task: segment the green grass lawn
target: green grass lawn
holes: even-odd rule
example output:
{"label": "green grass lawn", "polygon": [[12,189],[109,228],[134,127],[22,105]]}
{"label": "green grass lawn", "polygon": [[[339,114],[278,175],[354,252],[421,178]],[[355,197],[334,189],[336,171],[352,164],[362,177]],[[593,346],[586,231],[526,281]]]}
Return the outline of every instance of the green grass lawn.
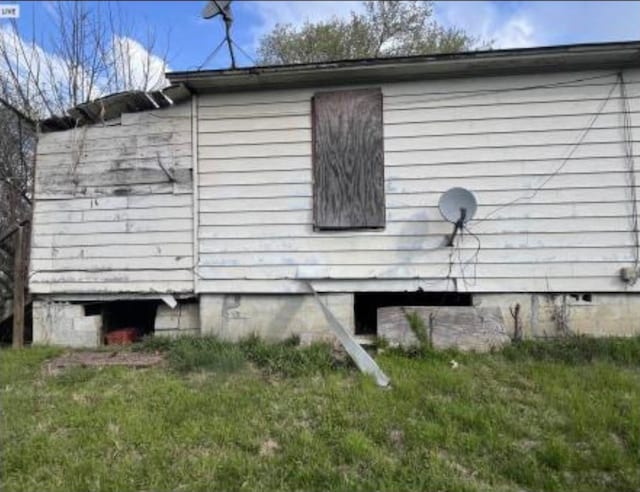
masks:
{"label": "green grass lawn", "polygon": [[[254,340],[234,347],[211,340],[189,339],[172,343],[148,342],[144,350],[166,349],[169,366],[134,370],[125,368],[70,369],[53,376],[42,371],[43,362],[61,352],[50,347],[0,351],[2,422],[1,490],[6,491],[193,491],[230,490],[371,490],[470,491],[483,490],[640,491],[640,339],[621,340],[574,339],[557,343],[526,343],[495,354],[477,355],[418,353],[409,356],[388,350],[376,359],[392,380],[393,388],[385,391],[344,362],[336,364],[326,346],[300,350],[287,345],[267,346]],[[454,356],[460,366],[453,370],[448,361]]]}

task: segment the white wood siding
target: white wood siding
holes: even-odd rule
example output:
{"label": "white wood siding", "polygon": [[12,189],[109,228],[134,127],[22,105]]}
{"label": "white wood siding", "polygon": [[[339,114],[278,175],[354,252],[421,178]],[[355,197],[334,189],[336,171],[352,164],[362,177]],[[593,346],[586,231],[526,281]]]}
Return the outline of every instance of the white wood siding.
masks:
{"label": "white wood siding", "polygon": [[35,190],[36,199],[32,244],[30,288],[33,293],[79,293],[166,292],[180,293],[193,291],[193,229],[191,120],[191,104],[187,103],[163,110],[123,115],[119,124],[105,126],[99,125],[40,135],[38,147]]}
{"label": "white wood siding", "polygon": [[[317,289],[327,291],[451,289],[474,291],[611,291],[640,290],[640,284],[627,288],[618,278],[618,270],[634,261],[634,250],[628,169],[624,159],[620,89],[614,72],[588,72],[382,84],[384,99],[385,171],[387,226],[383,231],[314,232],[312,226],[311,128],[310,99],[317,88],[200,96],[198,110],[199,197],[199,291],[206,292],[303,292],[306,288],[296,278],[318,278]],[[441,194],[455,185],[473,189],[481,206],[470,228],[479,240],[467,234],[454,256],[442,245],[452,226],[443,221],[436,206]],[[637,155],[640,143],[640,69],[624,72],[632,114],[634,146]]]}

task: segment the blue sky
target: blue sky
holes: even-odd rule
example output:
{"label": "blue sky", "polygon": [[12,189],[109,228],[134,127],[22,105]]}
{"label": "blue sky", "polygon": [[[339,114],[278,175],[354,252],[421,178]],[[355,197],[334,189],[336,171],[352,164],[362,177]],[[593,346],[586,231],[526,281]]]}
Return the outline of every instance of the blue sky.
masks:
{"label": "blue sky", "polygon": [[[445,25],[456,25],[481,38],[493,40],[495,48],[513,48],[559,44],[632,40],[640,40],[640,1],[628,2],[603,1],[599,2],[514,2],[475,1],[471,2],[436,2],[435,10],[436,18]],[[205,1],[121,1],[121,6],[125,15],[139,26],[151,25],[158,38],[157,53],[169,48],[169,65],[171,70],[185,70],[198,68],[223,37],[223,26],[219,20],[204,20],[199,17]],[[235,41],[254,58],[259,38],[277,23],[301,24],[306,19],[313,21],[329,18],[334,15],[347,17],[350,11],[361,8],[359,2],[335,1],[239,1],[234,2],[233,12],[235,20],[233,31]],[[35,28],[39,44],[47,51],[48,36],[47,29],[51,22],[51,2],[32,2],[1,0],[3,4],[19,3],[21,10],[19,22],[20,35],[30,40]],[[204,68],[221,68],[229,65],[227,52],[223,48]],[[237,52],[239,65],[252,65],[251,60]]]}

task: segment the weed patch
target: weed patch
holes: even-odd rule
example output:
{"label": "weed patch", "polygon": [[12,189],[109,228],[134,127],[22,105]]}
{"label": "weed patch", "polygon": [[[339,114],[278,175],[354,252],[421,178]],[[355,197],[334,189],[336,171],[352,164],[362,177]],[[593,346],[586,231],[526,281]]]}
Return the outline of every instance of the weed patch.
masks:
{"label": "weed patch", "polygon": [[410,328],[418,340],[420,346],[425,348],[431,347],[431,341],[429,333],[429,328],[426,324],[424,320],[417,311],[408,312],[403,309],[404,315],[408,323]]}
{"label": "weed patch", "polygon": [[135,350],[165,352],[172,368],[182,372],[197,370],[209,370],[228,373],[238,371],[250,363],[261,370],[267,375],[275,375],[287,377],[296,377],[314,374],[323,374],[348,365],[346,362],[336,360],[331,345],[322,343],[313,344],[307,347],[298,347],[298,339],[291,339],[276,343],[265,342],[257,337],[250,337],[237,343],[223,342],[213,337],[183,337],[172,340],[158,340],[154,338],[145,339]]}
{"label": "weed patch", "polygon": [[226,373],[235,372],[244,367],[245,359],[242,352],[237,344],[225,343],[213,337],[186,336],[173,339],[164,339],[160,337],[152,337],[144,339],[139,350],[165,352],[171,367],[178,371],[183,372],[198,370],[208,370]]}
{"label": "weed patch", "polygon": [[501,353],[510,361],[529,360],[578,364],[597,362],[608,362],[618,364],[640,366],[640,337],[626,338],[598,338],[583,336],[569,336],[556,339],[544,340],[527,340],[515,343],[502,349]]}
{"label": "weed patch", "polygon": [[327,373],[341,367],[346,367],[346,362],[341,362],[336,359],[329,344],[321,343],[316,343],[306,347],[297,347],[298,341],[293,339],[278,343],[266,343],[256,337],[251,337],[239,343],[241,350],[246,358],[269,375],[280,375],[288,377],[296,377]]}

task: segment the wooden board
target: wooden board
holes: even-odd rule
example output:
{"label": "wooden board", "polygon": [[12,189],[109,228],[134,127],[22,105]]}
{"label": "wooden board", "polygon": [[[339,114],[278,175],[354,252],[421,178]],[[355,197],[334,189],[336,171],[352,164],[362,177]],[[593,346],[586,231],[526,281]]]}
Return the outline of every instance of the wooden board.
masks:
{"label": "wooden board", "polygon": [[382,125],[382,93],[378,90],[328,92],[318,93],[313,97],[313,173],[314,195],[314,223],[317,228],[343,229],[348,228],[368,228],[385,227],[384,178],[384,155]]}

